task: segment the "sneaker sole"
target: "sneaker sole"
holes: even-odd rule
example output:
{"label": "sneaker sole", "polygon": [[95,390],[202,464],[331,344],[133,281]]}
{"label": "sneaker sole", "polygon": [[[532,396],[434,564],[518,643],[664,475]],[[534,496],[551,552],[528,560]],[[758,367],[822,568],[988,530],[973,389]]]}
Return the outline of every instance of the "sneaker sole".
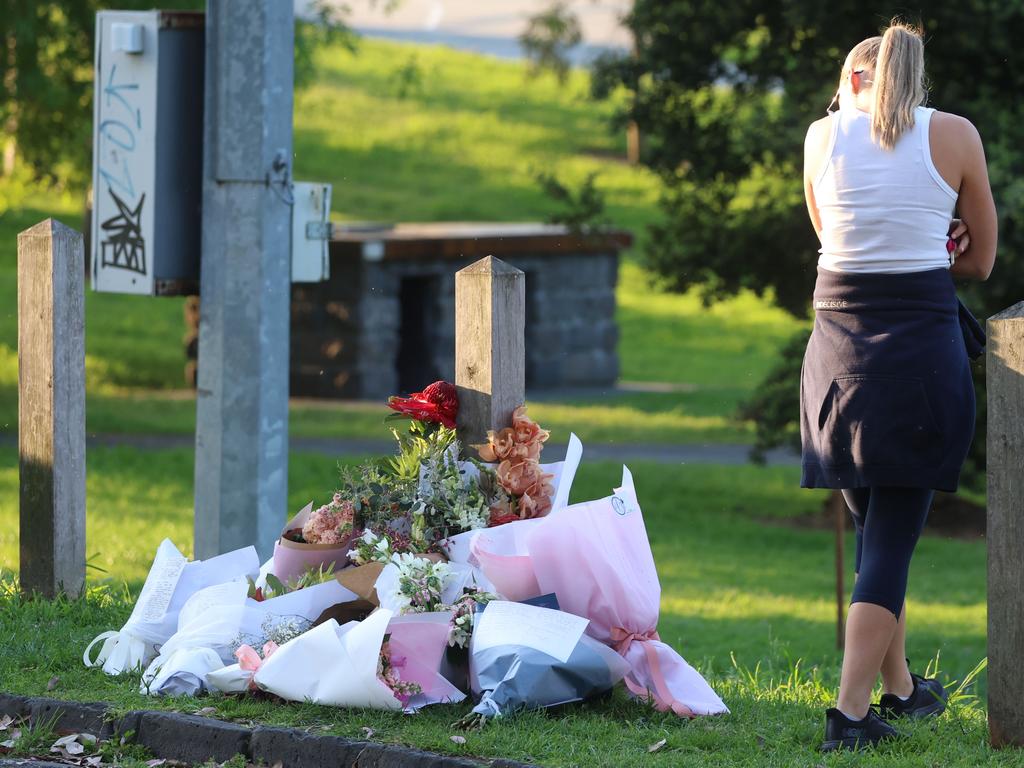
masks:
{"label": "sneaker sole", "polygon": [[945,701],[937,700],[925,707],[919,708],[910,713],[909,716],[912,719],[918,719],[933,716],[937,716],[941,714],[945,711],[946,707]]}
{"label": "sneaker sole", "polygon": [[822,743],[820,747],[820,752],[831,752],[845,749],[855,751],[866,748],[873,747],[880,742],[887,740],[885,738],[874,741],[857,738],[847,738],[836,740],[828,740]]}
{"label": "sneaker sole", "polygon": [[897,720],[901,718],[919,719],[933,716],[936,717],[942,714],[946,708],[946,702],[943,700],[935,700],[926,706],[918,708],[910,712],[898,712],[894,710],[888,709],[882,711],[883,717],[887,720]]}

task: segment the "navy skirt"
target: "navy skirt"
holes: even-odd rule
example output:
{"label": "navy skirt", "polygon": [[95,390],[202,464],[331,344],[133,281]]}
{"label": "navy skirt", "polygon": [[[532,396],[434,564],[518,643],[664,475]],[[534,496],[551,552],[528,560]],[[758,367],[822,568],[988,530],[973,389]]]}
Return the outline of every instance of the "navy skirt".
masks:
{"label": "navy skirt", "polygon": [[958,301],[948,269],[902,274],[857,274],[832,272],[819,267],[814,296],[815,322],[802,365],[800,396],[801,405],[802,487],[835,489],[880,486],[899,486],[954,491],[974,434],[975,396]]}

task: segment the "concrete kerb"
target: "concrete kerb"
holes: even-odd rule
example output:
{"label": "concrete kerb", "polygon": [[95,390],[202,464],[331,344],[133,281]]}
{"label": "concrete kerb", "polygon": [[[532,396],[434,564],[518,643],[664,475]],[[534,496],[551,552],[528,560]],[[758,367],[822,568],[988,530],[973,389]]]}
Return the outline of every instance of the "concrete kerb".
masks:
{"label": "concrete kerb", "polygon": [[[239,753],[256,765],[280,765],[284,768],[480,768],[531,768],[525,764],[503,759],[489,760],[443,755],[400,746],[347,739],[335,736],[317,736],[298,729],[259,726],[252,728],[200,716],[160,711],[133,711],[119,717],[105,704],[11,695],[0,692],[0,714],[35,722],[52,720],[57,733],[86,732],[104,739],[132,734],[134,742],[146,747],[155,757],[199,765],[208,761],[224,762]],[[26,764],[24,760],[0,759],[0,768]],[[44,764],[31,762],[38,768]]]}

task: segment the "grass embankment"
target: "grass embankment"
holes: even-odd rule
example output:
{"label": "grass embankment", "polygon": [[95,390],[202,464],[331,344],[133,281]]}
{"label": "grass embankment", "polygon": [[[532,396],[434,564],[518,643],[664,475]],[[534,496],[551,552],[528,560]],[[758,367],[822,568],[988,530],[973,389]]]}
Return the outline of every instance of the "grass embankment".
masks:
{"label": "grass embankment", "polygon": [[[571,185],[597,171],[612,223],[641,235],[656,214],[657,180],[647,171],[623,163],[624,138],[606,129],[614,104],[590,101],[586,73],[576,71],[563,89],[550,78],[527,81],[522,64],[432,47],[364,41],[355,56],[336,46],[318,52],[318,82],[295,98],[295,176],[332,182],[334,218],[385,221],[448,220],[541,221],[557,208],[543,193],[534,175],[550,170]],[[694,296],[667,295],[651,287],[648,276],[630,256],[623,266],[618,296],[622,379],[676,385],[677,392],[573,394],[536,404],[533,414],[557,432],[575,431],[587,442],[742,442],[750,439],[750,426],[733,420],[736,404],[762,379],[779,345],[797,326],[790,317],[749,295],[706,310]],[[183,381],[183,300],[87,293],[88,430],[94,433],[191,433],[194,429],[194,400],[179,390]],[[16,233],[51,215],[80,229],[82,192],[29,191],[0,197],[11,206],[0,214],[0,304],[9,308],[0,318],[0,433],[16,430]],[[293,435],[385,438],[378,419],[383,410],[356,404],[319,406],[305,404],[293,406]],[[414,60],[420,83],[402,88],[403,76]]]}
{"label": "grass embankment", "polygon": [[[682,722],[621,698],[546,714],[532,714],[470,734],[464,747],[450,742],[450,725],[467,707],[434,707],[413,718],[374,712],[229,699],[155,700],[137,695],[137,679],[113,679],[81,666],[81,650],[97,632],[119,626],[131,610],[117,581],[126,578],[136,591],[158,540],[167,534],[188,549],[191,525],[192,455],[186,450],[141,455],[115,448],[90,452],[90,554],[117,579],[109,588],[97,586],[85,602],[21,603],[9,595],[0,598],[0,676],[5,690],[42,695],[53,675],[60,679],[52,695],[111,702],[125,708],[164,706],[190,711],[213,705],[222,718],[310,726],[361,739],[363,726],[374,729],[374,738],[448,752],[507,757],[552,766],[714,765],[725,766],[808,765],[941,766],[1020,765],[1014,752],[993,755],[985,746],[984,711],[962,699],[954,716],[910,728],[912,739],[869,756],[820,759],[814,751],[821,736],[823,708],[834,700],[839,658],[834,648],[833,566],[830,532],[766,525],[760,519],[811,513],[823,500],[819,492],[793,493],[796,475],[791,468],[678,467],[669,472],[657,464],[632,465],[662,583],[661,635],[705,674],[733,711],[728,717]],[[984,544],[925,536],[915,559],[907,604],[911,625],[909,652],[916,668],[939,654],[943,679],[962,680],[985,654]],[[290,494],[293,507],[324,493],[336,476],[336,463],[329,457],[301,454],[293,457]],[[16,525],[15,472],[0,471],[0,556],[11,563]],[[603,496],[619,480],[619,465],[589,461],[582,466],[573,493],[574,500]],[[667,746],[650,756],[645,749],[665,737]]]}

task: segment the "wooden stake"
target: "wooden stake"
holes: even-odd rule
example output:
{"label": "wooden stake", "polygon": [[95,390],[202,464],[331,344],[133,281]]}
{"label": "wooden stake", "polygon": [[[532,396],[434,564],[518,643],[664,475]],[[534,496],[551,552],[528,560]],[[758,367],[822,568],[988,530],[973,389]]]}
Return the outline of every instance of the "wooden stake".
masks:
{"label": "wooden stake", "polygon": [[497,430],[510,425],[513,410],[525,402],[525,277],[523,272],[489,255],[456,273],[456,385],[459,397],[458,434],[464,453],[473,454],[467,446],[483,442],[489,429]]}
{"label": "wooden stake", "polygon": [[844,498],[840,490],[833,490],[828,502],[835,524],[836,585],[836,605],[837,609],[836,618],[836,647],[840,650],[844,650],[845,638],[845,608],[846,604],[845,591],[845,521],[847,512]]}
{"label": "wooden stake", "polygon": [[84,247],[82,235],[50,218],[18,235],[18,361],[19,367],[20,575],[22,592],[52,597],[60,593],[76,597],[85,586],[85,400],[84,305]]}
{"label": "wooden stake", "polygon": [[1024,301],[988,319],[987,327],[988,343],[986,366],[987,380],[987,514],[988,584],[988,712],[990,739],[993,746],[1024,745],[1024,666],[1020,663],[1024,649]]}

